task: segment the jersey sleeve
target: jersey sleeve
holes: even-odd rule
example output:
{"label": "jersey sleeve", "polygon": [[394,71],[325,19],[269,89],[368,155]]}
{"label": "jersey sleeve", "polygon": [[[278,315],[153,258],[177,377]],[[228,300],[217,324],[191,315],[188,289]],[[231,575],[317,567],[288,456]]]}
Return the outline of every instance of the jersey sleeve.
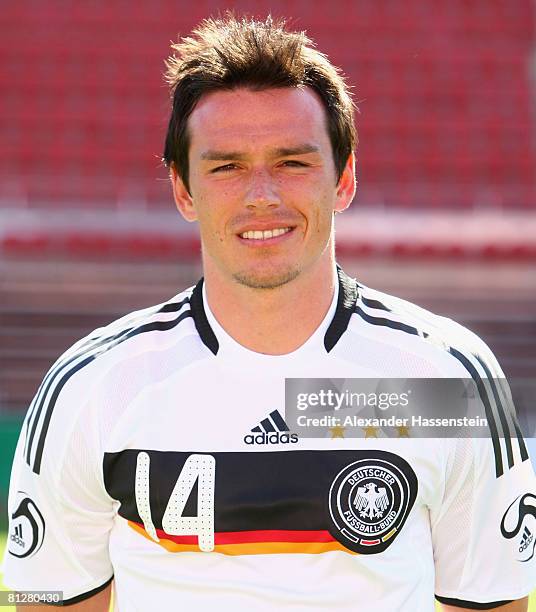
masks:
{"label": "jersey sleeve", "polygon": [[470,609],[492,609],[500,604],[525,597],[536,587],[536,479],[525,441],[518,423],[509,385],[501,368],[490,348],[476,334],[448,319],[450,352],[476,385],[478,397],[485,410],[488,427],[483,437],[448,440],[442,494],[430,512],[435,568],[435,591],[438,601]]}
{"label": "jersey sleeve", "polygon": [[64,603],[75,603],[93,595],[107,586],[114,575],[108,552],[109,534],[113,523],[114,513],[113,501],[107,494],[103,484],[100,433],[90,409],[82,405],[88,394],[87,381],[73,376],[61,390],[51,385],[46,402],[42,401],[46,392],[46,385],[42,385],[26,417],[19,439],[13,463],[8,501],[9,531],[3,566],[5,583],[12,590],[62,591]]}
{"label": "jersey sleeve", "polygon": [[[471,609],[491,609],[503,603],[527,596],[536,586],[536,485],[534,473],[530,460],[523,460],[518,452],[513,465],[497,477],[494,448],[489,438],[463,439],[453,441],[448,462],[448,471],[442,503],[430,512],[435,566],[435,596],[441,602]],[[506,439],[499,442],[505,451]]]}

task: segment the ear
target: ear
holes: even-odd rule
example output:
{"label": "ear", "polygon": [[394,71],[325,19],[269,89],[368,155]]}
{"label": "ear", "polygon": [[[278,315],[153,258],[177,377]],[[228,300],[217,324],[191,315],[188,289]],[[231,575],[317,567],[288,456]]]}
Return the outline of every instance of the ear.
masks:
{"label": "ear", "polygon": [[353,151],[349,156],[340,179],[337,185],[336,200],[334,207],[334,212],[341,212],[348,208],[354,197],[356,191],[355,168],[355,156]]}
{"label": "ear", "polygon": [[170,167],[170,175],[175,203],[177,208],[185,220],[189,222],[193,222],[197,220],[197,215],[194,207],[192,198],[178,173],[174,163],[172,163]]}

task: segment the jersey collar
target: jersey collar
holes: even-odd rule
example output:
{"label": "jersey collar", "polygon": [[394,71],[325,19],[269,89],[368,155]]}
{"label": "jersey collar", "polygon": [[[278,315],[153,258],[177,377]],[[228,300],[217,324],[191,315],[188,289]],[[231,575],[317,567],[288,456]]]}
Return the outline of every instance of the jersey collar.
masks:
{"label": "jersey collar", "polygon": [[[337,266],[338,289],[336,306],[332,315],[333,309],[327,314],[332,317],[324,335],[324,347],[328,353],[333,349],[347,328],[349,323],[352,312],[354,312],[358,295],[358,288],[356,280],[347,276],[341,268]],[[220,343],[216,334],[207,317],[207,304],[205,306],[203,286],[205,279],[201,278],[194,288],[190,300],[191,310],[196,328],[202,341],[215,356],[220,348]],[[211,319],[215,321],[212,314]]]}
{"label": "jersey collar", "polygon": [[328,353],[332,350],[348,327],[351,316],[355,309],[358,295],[358,290],[357,281],[347,276],[341,268],[337,265],[337,271],[339,287],[338,298],[335,314],[328,328],[324,337],[324,345]]}

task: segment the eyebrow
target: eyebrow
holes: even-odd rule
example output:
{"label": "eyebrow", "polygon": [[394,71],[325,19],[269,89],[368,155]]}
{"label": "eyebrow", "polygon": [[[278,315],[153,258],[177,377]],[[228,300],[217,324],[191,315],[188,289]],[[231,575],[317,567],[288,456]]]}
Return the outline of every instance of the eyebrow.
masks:
{"label": "eyebrow", "polygon": [[[297,156],[312,153],[316,153],[320,151],[320,146],[309,144],[305,144],[292,147],[279,147],[272,150],[273,157]],[[208,150],[201,153],[201,159],[211,161],[223,161],[233,159],[238,160],[242,160],[247,157],[247,153],[236,151],[228,151]]]}

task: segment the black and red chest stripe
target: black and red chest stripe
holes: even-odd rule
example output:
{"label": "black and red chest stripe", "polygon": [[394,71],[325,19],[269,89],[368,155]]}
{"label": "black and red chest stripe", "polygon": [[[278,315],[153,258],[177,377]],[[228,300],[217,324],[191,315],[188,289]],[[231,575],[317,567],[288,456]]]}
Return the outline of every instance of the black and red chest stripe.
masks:
{"label": "black and red chest stripe", "polygon": [[[406,460],[396,454],[379,450],[292,450],[294,451],[197,453],[213,456],[215,461],[214,510],[215,551],[230,554],[250,554],[276,552],[323,552],[335,550],[365,554],[378,553],[390,546],[400,532],[416,499],[418,484],[415,472]],[[145,535],[135,496],[136,468],[139,452],[147,453],[150,459],[149,480],[149,500],[152,522],[165,547],[170,551],[198,550],[196,535],[171,536],[163,530],[162,523],[166,508],[182,469],[191,452],[146,451],[132,449],[114,453],[106,453],[104,459],[104,481],[109,495],[120,502],[119,514],[141,533]],[[198,492],[194,485],[184,508],[183,516],[197,516]]]}

